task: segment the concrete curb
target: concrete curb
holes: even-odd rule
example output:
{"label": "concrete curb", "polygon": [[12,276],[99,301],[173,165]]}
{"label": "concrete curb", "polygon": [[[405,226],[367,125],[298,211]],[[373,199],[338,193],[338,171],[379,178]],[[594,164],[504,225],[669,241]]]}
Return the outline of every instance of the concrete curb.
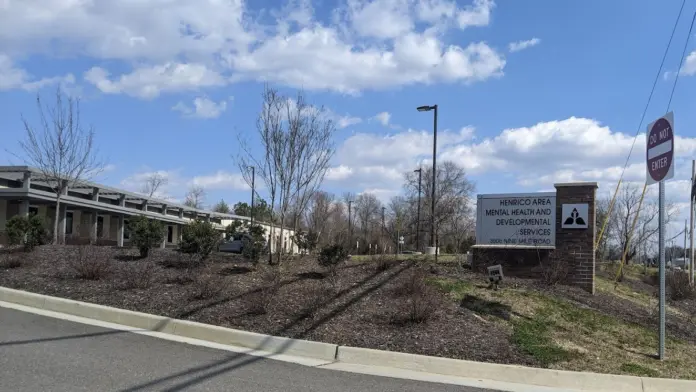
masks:
{"label": "concrete curb", "polygon": [[160,332],[182,337],[241,347],[271,353],[349,364],[385,368],[391,368],[432,374],[523,385],[581,391],[606,392],[682,392],[696,389],[696,381],[665,379],[545,369],[469,361],[352,347],[266,335],[183,320],[174,319],[105,306],[0,287],[0,301],[107,322],[150,331]]}
{"label": "concrete curb", "polygon": [[48,296],[12,289],[0,287],[0,301],[102,321],[150,331],[166,333],[183,337],[242,347],[264,352],[322,360],[328,362],[335,361],[337,345],[325,343],[271,336],[183,320],[174,319],[121,309],[67,299]]}

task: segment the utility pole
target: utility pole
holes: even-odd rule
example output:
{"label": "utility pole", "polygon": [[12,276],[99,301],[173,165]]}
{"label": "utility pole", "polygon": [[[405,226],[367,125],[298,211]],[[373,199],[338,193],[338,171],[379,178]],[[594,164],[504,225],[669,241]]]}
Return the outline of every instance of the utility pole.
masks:
{"label": "utility pole", "polygon": [[[382,214],[381,219],[382,217],[382,228],[380,237],[380,241],[383,242],[384,240],[384,234],[386,230],[385,221],[385,208],[386,207],[382,206]],[[383,248],[384,250],[384,246],[383,244]],[[384,252],[385,251],[381,252],[384,253]]]}
{"label": "utility pole", "polygon": [[251,165],[252,174],[251,201],[250,222],[250,223],[253,228],[254,222],[254,216],[255,196],[255,167]]}
{"label": "utility pole", "polygon": [[694,203],[695,191],[694,187],[696,183],[696,160],[692,160],[692,171],[690,203],[690,241],[689,264],[689,273],[691,286],[695,284],[695,278],[694,269],[695,265],[694,250]]}
{"label": "utility pole", "polygon": [[352,209],[351,209],[353,201],[349,199],[348,204],[348,209],[349,217],[348,215],[349,233],[349,243],[351,244],[350,246],[352,247],[352,242],[353,238],[352,231],[352,212],[351,214]]}
{"label": "utility pole", "polygon": [[688,231],[687,224],[687,220],[685,220],[684,237],[684,245],[683,249],[684,259],[684,268],[686,268],[688,264],[687,265],[686,259],[687,261],[687,252],[686,243]]}
{"label": "utility pole", "polygon": [[418,195],[417,210],[417,214],[416,243],[416,251],[420,251],[420,228],[421,196],[421,188],[422,172],[422,168],[413,171],[418,173]]}

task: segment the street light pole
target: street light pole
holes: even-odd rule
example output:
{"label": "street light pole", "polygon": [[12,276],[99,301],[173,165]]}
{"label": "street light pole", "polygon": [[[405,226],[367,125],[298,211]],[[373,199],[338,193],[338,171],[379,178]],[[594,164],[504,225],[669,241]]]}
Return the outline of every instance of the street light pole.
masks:
{"label": "street light pole", "polygon": [[252,228],[254,224],[254,211],[255,201],[254,203],[255,195],[255,167],[251,165],[252,175],[251,203],[250,218],[250,222]]}
{"label": "street light pole", "polygon": [[421,198],[421,186],[422,172],[422,168],[413,171],[418,173],[418,192],[417,217],[416,240],[416,251],[420,251],[420,220]]}
{"label": "street light pole", "polygon": [[350,200],[348,202],[348,211],[349,217],[348,215],[349,233],[349,247],[352,248],[352,242],[353,238],[352,233],[352,224],[351,211],[351,207],[353,202],[354,201]]}
{"label": "street light pole", "polygon": [[433,157],[432,178],[431,201],[431,234],[431,245],[434,249],[436,260],[437,262],[437,246],[435,232],[435,214],[436,180],[436,173],[437,168],[436,164],[437,144],[437,127],[438,109],[438,105],[434,105],[432,106],[421,106],[416,109],[419,111],[434,111],[433,140]]}

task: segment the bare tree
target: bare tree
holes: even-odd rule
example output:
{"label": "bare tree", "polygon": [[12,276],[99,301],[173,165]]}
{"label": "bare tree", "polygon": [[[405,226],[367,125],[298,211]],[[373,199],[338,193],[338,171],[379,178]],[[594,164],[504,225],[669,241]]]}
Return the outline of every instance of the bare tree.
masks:
{"label": "bare tree", "polygon": [[357,217],[360,228],[361,238],[363,242],[361,246],[365,252],[368,248],[368,244],[375,243],[376,238],[375,234],[378,233],[381,228],[381,210],[382,204],[374,194],[366,193],[359,194],[355,203]]}
{"label": "bare tree", "polygon": [[23,116],[22,119],[26,133],[26,139],[19,143],[25,155],[24,159],[27,164],[36,168],[41,172],[41,180],[46,182],[56,195],[55,214],[53,232],[53,243],[62,243],[64,239],[64,233],[59,233],[59,226],[61,210],[61,198],[66,194],[69,187],[92,178],[103,170],[103,163],[97,159],[97,153],[94,143],[95,130],[92,126],[84,127],[81,121],[80,103],[79,99],[69,96],[65,97],[59,88],[55,95],[55,103],[51,107],[43,105],[39,95],[36,99],[40,123],[39,127],[33,127]]}
{"label": "bare tree", "polygon": [[141,192],[149,197],[153,197],[159,189],[168,184],[168,178],[160,173],[156,172],[152,173],[146,177]]}
{"label": "bare tree", "polygon": [[[448,231],[454,230],[453,225],[455,221],[472,219],[472,202],[475,186],[467,177],[464,169],[452,161],[445,161],[437,167],[437,179],[435,219],[435,226],[436,232],[445,234],[445,238],[449,235]],[[421,211],[430,211],[425,207],[431,205],[432,173],[432,167],[423,167],[421,186],[422,204]],[[406,175],[405,191],[412,203],[417,203],[418,175],[409,171]],[[421,243],[427,243],[424,228],[421,224],[422,235]],[[430,219],[421,216],[422,222],[429,225]]]}
{"label": "bare tree", "polygon": [[305,212],[305,220],[307,227],[318,235],[320,244],[324,244],[328,243],[326,235],[326,230],[334,204],[334,196],[328,193],[321,191],[316,191],[310,200],[309,207]]}
{"label": "bare tree", "polygon": [[228,204],[223,200],[221,198],[220,202],[217,203],[212,207],[212,211],[222,213],[226,213],[226,214],[230,213],[230,208]]}
{"label": "bare tree", "polygon": [[[626,253],[625,263],[629,264],[636,255],[641,245],[654,239],[658,232],[658,215],[659,211],[657,202],[646,195],[643,200],[642,205],[640,204],[642,188],[635,184],[624,183],[619,190],[611,214],[608,226],[610,237],[620,247],[621,257]],[[669,202],[666,206],[666,225],[672,220],[677,212],[674,203]],[[635,227],[632,226],[635,219]]]}
{"label": "bare tree", "polygon": [[[255,153],[245,140],[240,140],[243,152],[238,158],[239,167],[247,183],[251,184],[250,168],[254,166],[258,176],[262,178],[270,195],[272,210],[280,212],[274,223],[285,222],[292,203],[297,205],[297,211],[294,215],[299,218],[311,195],[316,191],[324,179],[330,159],[335,152],[332,137],[335,131],[335,126],[332,120],[326,116],[323,107],[317,108],[307,103],[304,96],[300,91],[294,99],[285,96],[266,85],[262,94],[263,104],[257,120],[257,130],[262,152],[260,156]],[[283,249],[284,227],[280,225],[280,244],[276,247],[277,261],[280,262]],[[296,226],[299,219],[294,219]],[[269,261],[273,263],[272,254]]]}
{"label": "bare tree", "polygon": [[205,192],[203,188],[199,186],[192,186],[189,190],[185,197],[184,205],[194,208],[198,209],[202,209],[204,204],[205,196]]}

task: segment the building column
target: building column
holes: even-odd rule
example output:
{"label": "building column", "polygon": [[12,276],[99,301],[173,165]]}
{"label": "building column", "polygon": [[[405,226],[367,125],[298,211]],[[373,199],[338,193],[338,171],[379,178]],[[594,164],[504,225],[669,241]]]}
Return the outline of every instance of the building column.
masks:
{"label": "building column", "polygon": [[162,240],[160,246],[162,249],[166,248],[167,239],[168,233],[168,225],[165,225],[165,231],[164,231]]}
{"label": "building column", "polygon": [[90,220],[90,243],[93,245],[97,243],[98,231],[98,215],[96,210],[92,210],[94,211],[91,211]]}
{"label": "building column", "polygon": [[118,219],[117,238],[117,246],[119,247],[123,247],[124,245],[124,236],[125,216],[123,215],[119,215]]}
{"label": "building column", "polygon": [[31,181],[31,177],[32,173],[30,172],[25,172],[23,175],[22,183],[22,187],[24,191],[28,191],[30,189]]}
{"label": "building column", "polygon": [[22,200],[19,207],[19,215],[25,217],[25,218],[29,216],[29,209],[30,203],[28,199],[26,200]]}

